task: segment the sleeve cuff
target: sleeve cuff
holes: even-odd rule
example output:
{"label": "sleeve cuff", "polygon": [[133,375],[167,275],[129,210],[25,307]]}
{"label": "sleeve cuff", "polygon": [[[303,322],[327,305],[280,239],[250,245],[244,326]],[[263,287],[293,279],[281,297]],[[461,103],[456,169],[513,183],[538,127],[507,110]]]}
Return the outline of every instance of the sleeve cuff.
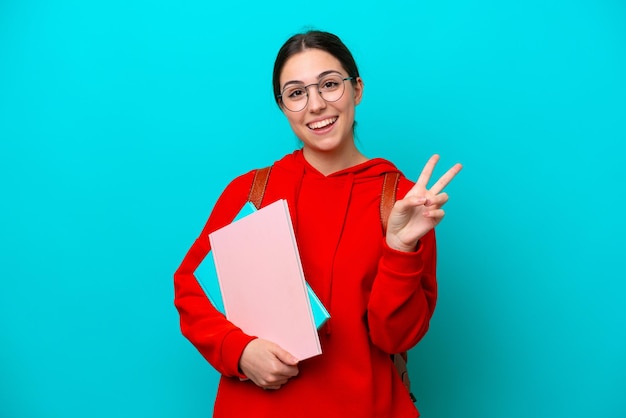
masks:
{"label": "sleeve cuff", "polygon": [[239,361],[243,351],[249,342],[257,338],[258,337],[250,336],[237,329],[229,333],[224,339],[222,346],[222,356],[225,373],[228,376],[232,376],[242,378],[247,378],[239,369]]}
{"label": "sleeve cuff", "polygon": [[424,265],[422,257],[423,247],[421,241],[418,241],[416,250],[411,252],[403,252],[389,247],[385,239],[383,239],[383,248],[381,261],[381,265],[385,270],[395,272],[401,275],[413,275],[421,271]]}

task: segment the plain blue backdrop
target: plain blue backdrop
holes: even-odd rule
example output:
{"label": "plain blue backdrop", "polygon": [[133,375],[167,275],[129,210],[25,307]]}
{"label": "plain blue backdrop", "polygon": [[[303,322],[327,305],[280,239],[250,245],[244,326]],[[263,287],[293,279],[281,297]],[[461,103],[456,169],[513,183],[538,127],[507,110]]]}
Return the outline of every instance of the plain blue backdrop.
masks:
{"label": "plain blue backdrop", "polygon": [[416,1],[302,2],[92,1],[3,0],[0,4],[0,260],[0,418],[210,417],[218,376],[180,334],[173,302],[172,274],[204,223],[221,190],[235,175],[270,163],[299,146],[271,96],[271,70],[277,49],[292,34],[310,26],[338,33],[355,54],[365,85],[364,99],[357,112],[359,145],[367,156],[389,158],[413,179],[433,152],[443,155],[438,172],[460,160],[465,169],[448,189],[451,197],[445,221],[438,227],[440,300],[428,336],[410,353],[410,369],[424,418],[626,417],[626,315],[624,300],[626,91],[626,6],[621,0]]}

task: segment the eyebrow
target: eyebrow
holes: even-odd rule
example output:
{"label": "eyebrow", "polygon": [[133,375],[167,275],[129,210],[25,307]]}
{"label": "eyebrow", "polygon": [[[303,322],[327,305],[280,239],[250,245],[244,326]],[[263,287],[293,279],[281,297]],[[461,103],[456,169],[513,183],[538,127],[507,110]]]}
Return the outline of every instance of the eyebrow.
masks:
{"label": "eyebrow", "polygon": [[[328,70],[319,74],[317,78],[319,80],[326,76],[330,74],[337,74],[342,75],[340,71],[334,70]],[[304,83],[303,81],[297,80],[291,80],[287,82],[282,86],[281,91],[285,89],[288,85],[294,84],[299,85],[303,85]]]}

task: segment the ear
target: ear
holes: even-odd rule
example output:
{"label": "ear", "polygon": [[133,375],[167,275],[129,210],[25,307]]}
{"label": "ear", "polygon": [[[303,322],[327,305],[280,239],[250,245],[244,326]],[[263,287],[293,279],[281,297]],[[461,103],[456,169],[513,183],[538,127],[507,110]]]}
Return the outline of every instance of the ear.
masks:
{"label": "ear", "polygon": [[275,99],[278,106],[280,110],[284,113],[285,113],[285,109],[283,105],[282,100],[278,98]]}
{"label": "ear", "polygon": [[357,77],[355,83],[353,86],[354,94],[355,106],[359,104],[362,98],[364,86],[363,79],[362,81],[361,77]]}

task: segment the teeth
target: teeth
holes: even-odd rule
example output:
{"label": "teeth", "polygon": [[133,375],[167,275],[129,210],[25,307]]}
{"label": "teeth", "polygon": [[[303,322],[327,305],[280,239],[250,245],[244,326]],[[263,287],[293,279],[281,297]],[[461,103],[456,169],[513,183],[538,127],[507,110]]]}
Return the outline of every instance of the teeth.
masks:
{"label": "teeth", "polygon": [[327,119],[308,124],[309,128],[314,129],[320,129],[329,125],[333,123],[337,120],[337,117]]}

